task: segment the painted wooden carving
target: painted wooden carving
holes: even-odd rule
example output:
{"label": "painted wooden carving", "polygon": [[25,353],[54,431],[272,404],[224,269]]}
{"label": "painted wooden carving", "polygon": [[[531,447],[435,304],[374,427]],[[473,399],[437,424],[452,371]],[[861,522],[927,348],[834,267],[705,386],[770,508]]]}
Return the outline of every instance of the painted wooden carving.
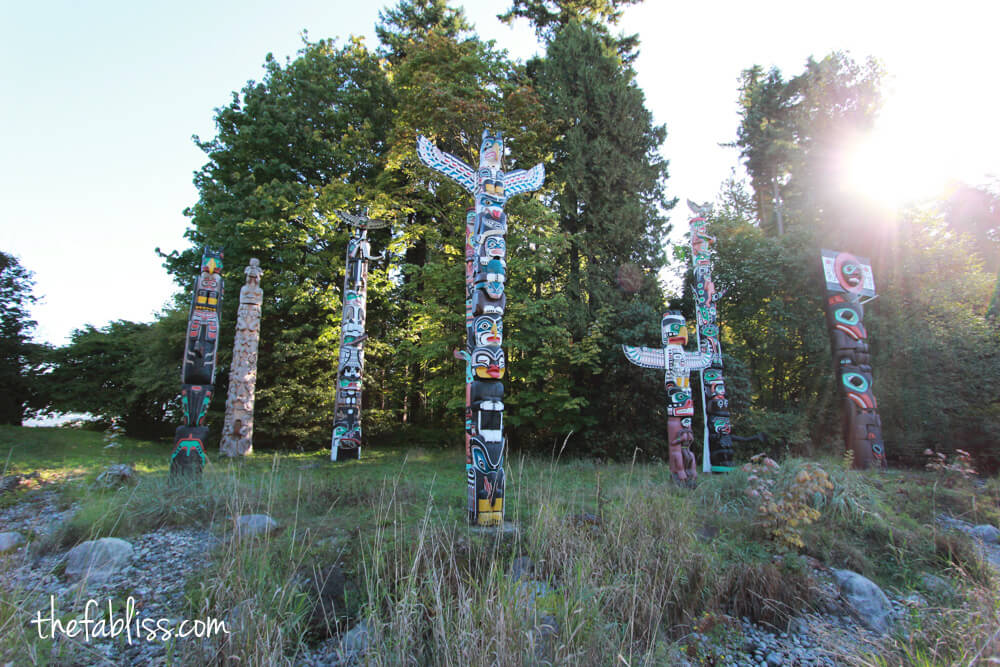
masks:
{"label": "painted wooden carving", "polygon": [[213,394],[219,329],[219,316],[223,291],[222,267],[223,252],[206,248],[203,252],[200,275],[196,278],[190,313],[181,374],[181,402],[185,423],[175,431],[175,444],[171,457],[170,472],[172,476],[180,474],[200,474],[207,460],[204,443],[207,439],[208,429],[205,423],[207,411]]}
{"label": "painted wooden carving", "polygon": [[347,247],[345,263],[345,278],[343,292],[343,307],[333,428],[331,442],[331,460],[360,459],[362,442],[362,425],[361,418],[364,353],[366,305],[368,272],[368,263],[371,258],[370,244],[367,235],[368,230],[386,227],[388,222],[338,211],[337,216],[352,229]]}
{"label": "painted wooden carving", "polygon": [[452,155],[441,151],[428,139],[418,135],[417,154],[425,164],[455,181],[473,195],[475,205],[466,215],[466,347],[455,354],[466,362],[466,469],[469,522],[474,525],[498,525],[504,522],[504,462],[506,446],[503,426],[505,357],[503,349],[503,316],[506,305],[506,242],[507,220],[503,205],[513,196],[537,190],[544,183],[544,166],[539,164],[529,170],[502,171],[504,146],[502,134],[483,131],[479,156],[479,168],[475,169]]}
{"label": "painted wooden carving", "polygon": [[623,345],[624,354],[631,363],[644,368],[663,370],[665,387],[668,399],[667,414],[667,435],[670,471],[675,482],[689,486],[693,485],[697,475],[696,459],[690,449],[694,441],[692,422],[694,411],[690,381],[690,371],[705,369],[710,363],[710,354],[703,352],[687,352],[683,349],[688,340],[685,318],[679,311],[666,311],[661,320],[661,348],[636,347]]}
{"label": "painted wooden carving", "polygon": [[838,385],[843,398],[843,432],[846,448],[853,453],[853,466],[860,469],[886,468],[885,447],[877,404],[872,388],[872,369],[866,330],[862,322],[864,312],[861,297],[875,298],[876,294],[870,261],[844,252],[822,250],[821,255],[826,286],[826,315]]}
{"label": "painted wooden carving", "polygon": [[223,455],[231,457],[244,456],[252,452],[254,402],[263,293],[259,283],[263,273],[258,259],[253,258],[245,270],[246,282],[240,292],[235,339],[230,372],[229,387],[220,450]]}

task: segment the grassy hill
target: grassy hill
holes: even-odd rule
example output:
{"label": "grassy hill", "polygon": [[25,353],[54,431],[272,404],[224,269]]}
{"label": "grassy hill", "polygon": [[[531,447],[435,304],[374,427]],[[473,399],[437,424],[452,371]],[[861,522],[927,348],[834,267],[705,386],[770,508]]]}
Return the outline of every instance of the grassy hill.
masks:
{"label": "grassy hill", "polygon": [[[977,524],[1000,525],[1000,481],[970,481],[947,471],[848,472],[842,460],[784,460],[779,467],[702,478],[693,491],[672,486],[665,466],[531,458],[512,453],[507,463],[508,517],[518,529],[509,536],[471,531],[465,523],[464,456],[455,449],[367,449],[363,461],[331,464],[324,453],[256,454],[239,463],[214,457],[201,481],[169,485],[166,475],[169,445],[124,439],[118,448],[105,450],[101,434],[79,430],[0,427],[0,451],[8,474],[40,473],[19,490],[0,496],[0,524],[31,506],[66,515],[50,527],[27,528],[28,547],[0,559],[0,581],[6,567],[16,581],[42,581],[40,570],[50,567],[49,584],[0,585],[0,663],[95,664],[87,646],[38,638],[28,621],[45,586],[61,586],[60,557],[80,541],[112,536],[143,544],[149,534],[201,536],[205,558],[177,558],[186,583],[176,616],[228,618],[240,628],[225,639],[173,643],[162,659],[225,664],[308,664],[361,622],[369,635],[364,664],[673,664],[742,664],[753,657],[747,646],[747,624],[779,634],[806,622],[816,654],[838,664],[963,664],[1000,652],[994,631],[1000,624],[996,575],[967,535],[941,525],[942,514]],[[888,637],[845,626],[843,605],[831,594],[829,568],[851,569],[876,582],[896,601],[918,593],[924,604],[906,604]],[[277,530],[260,539],[241,538],[233,527],[238,516],[264,512],[278,522]],[[134,462],[138,483],[105,489],[94,481],[107,464]],[[124,599],[147,589],[138,566],[131,580],[104,596]],[[928,572],[944,580],[948,588],[929,591]],[[79,610],[70,599],[77,588],[60,609],[69,618]],[[772,493],[769,502],[753,490]]]}

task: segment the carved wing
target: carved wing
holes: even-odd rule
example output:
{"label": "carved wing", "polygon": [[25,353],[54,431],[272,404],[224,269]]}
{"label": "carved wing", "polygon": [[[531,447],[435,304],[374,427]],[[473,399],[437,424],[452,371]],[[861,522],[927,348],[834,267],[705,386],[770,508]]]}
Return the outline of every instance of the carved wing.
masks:
{"label": "carved wing", "polygon": [[389,225],[389,221],[373,219],[366,216],[357,216],[336,209],[335,213],[343,222],[350,226],[362,229],[377,229],[385,227]]}
{"label": "carved wing", "polygon": [[643,368],[660,369],[665,369],[666,363],[663,349],[655,349],[644,347],[636,347],[624,345],[622,347],[627,359],[632,363]]}
{"label": "carved wing", "polygon": [[711,366],[712,356],[713,356],[711,352],[685,352],[686,363],[688,370],[701,370]]}
{"label": "carved wing", "polygon": [[545,172],[544,165],[540,163],[528,170],[516,170],[505,174],[504,179],[504,186],[506,197],[509,198],[519,194],[530,192],[538,189],[544,184]]}
{"label": "carved wing", "polygon": [[417,141],[417,155],[424,164],[454,180],[471,193],[475,193],[476,183],[476,178],[474,169],[456,157],[439,149],[429,140],[418,134]]}
{"label": "carved wing", "polygon": [[698,204],[688,199],[687,204],[692,213],[697,217],[708,217],[712,212],[713,207],[711,203]]}

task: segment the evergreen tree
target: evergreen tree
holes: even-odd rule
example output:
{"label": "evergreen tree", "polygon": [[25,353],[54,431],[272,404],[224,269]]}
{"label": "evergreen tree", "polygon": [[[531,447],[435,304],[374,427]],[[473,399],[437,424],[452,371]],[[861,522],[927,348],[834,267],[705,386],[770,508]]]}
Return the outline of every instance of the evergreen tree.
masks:
{"label": "evergreen tree", "polygon": [[31,367],[33,359],[36,355],[37,347],[30,342],[31,333],[36,324],[30,317],[29,308],[38,300],[32,293],[34,282],[32,273],[22,266],[16,257],[0,251],[0,424],[21,425],[32,393]]}
{"label": "evergreen tree", "polygon": [[663,305],[655,274],[663,263],[661,244],[669,229],[662,214],[676,203],[666,201],[663,188],[668,166],[657,152],[666,135],[665,127],[654,125],[630,66],[619,56],[618,43],[604,28],[572,18],[553,35],[544,58],[528,64],[550,119],[557,119],[558,138],[553,145],[553,163],[549,175],[552,200],[567,247],[556,260],[572,307],[567,322],[573,346],[581,350],[570,359],[571,394],[577,398],[588,426],[587,447],[613,456],[628,455],[634,447],[664,440],[660,435],[636,426],[653,422],[635,419],[638,412],[655,411],[663,402],[657,379],[635,374],[621,355],[620,343],[659,343],[659,315]]}

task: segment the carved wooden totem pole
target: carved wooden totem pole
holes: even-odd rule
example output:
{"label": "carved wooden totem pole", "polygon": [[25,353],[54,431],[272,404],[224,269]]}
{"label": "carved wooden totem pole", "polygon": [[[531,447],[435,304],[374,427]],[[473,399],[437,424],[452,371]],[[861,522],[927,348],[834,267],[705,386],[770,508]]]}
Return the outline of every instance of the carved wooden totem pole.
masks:
{"label": "carved wooden totem pole", "polygon": [[371,257],[370,246],[367,236],[368,230],[386,227],[389,222],[370,219],[366,216],[356,216],[338,211],[337,216],[353,229],[346,250],[342,321],[333,428],[331,443],[331,460],[360,459],[362,439],[361,410],[364,351],[367,284],[368,262]]}
{"label": "carved wooden totem pole", "polygon": [[854,468],[865,469],[875,467],[886,468],[885,449],[877,403],[872,391],[872,369],[866,330],[862,322],[864,312],[861,297],[875,298],[876,294],[870,263],[867,259],[842,252],[822,250],[822,260],[826,285],[826,318],[829,329],[835,370],[843,399],[843,430],[846,446],[853,454]]}
{"label": "carved wooden totem pole", "polygon": [[219,329],[219,316],[223,291],[222,267],[223,252],[204,248],[200,275],[196,280],[190,313],[181,375],[182,387],[181,399],[185,422],[175,432],[175,445],[171,458],[170,472],[172,476],[187,473],[200,474],[207,459],[204,446],[208,433],[205,418],[213,394]]}
{"label": "carved wooden totem pole", "polygon": [[694,411],[690,382],[690,371],[703,369],[710,364],[710,355],[702,352],[687,352],[683,349],[688,340],[685,317],[678,311],[666,311],[661,320],[661,349],[623,345],[624,354],[629,361],[637,366],[666,371],[664,380],[668,399],[667,416],[669,464],[674,481],[692,486],[697,474],[696,460],[690,448],[694,441],[692,422]]}
{"label": "carved wooden totem pole", "polygon": [[506,303],[505,286],[507,221],[504,206],[507,200],[516,195],[537,190],[544,183],[544,166],[539,164],[529,170],[502,171],[504,145],[502,134],[483,131],[477,171],[454,156],[441,151],[425,137],[418,136],[417,153],[425,164],[457,182],[474,196],[475,207],[468,212],[466,222],[466,349],[457,353],[466,361],[466,467],[469,521],[474,525],[501,525],[504,517],[504,461],[506,445],[503,429],[505,355],[502,348],[504,311]]}
{"label": "carved wooden totem pole", "polygon": [[246,282],[240,292],[238,313],[225,416],[220,449],[223,455],[231,457],[243,456],[252,453],[254,401],[263,295],[260,280],[263,272],[258,259],[252,258],[249,265],[245,270]]}
{"label": "carved wooden totem pole", "polygon": [[723,374],[723,365],[717,318],[717,302],[721,295],[715,288],[712,276],[712,247],[716,238],[707,234],[707,216],[711,214],[711,204],[699,205],[688,200],[688,205],[694,216],[690,221],[693,272],[695,285],[694,294],[696,302],[696,337],[699,351],[710,356],[710,365],[701,370],[702,400],[704,421],[703,448],[703,472],[725,472],[731,469],[733,456],[729,407]]}

